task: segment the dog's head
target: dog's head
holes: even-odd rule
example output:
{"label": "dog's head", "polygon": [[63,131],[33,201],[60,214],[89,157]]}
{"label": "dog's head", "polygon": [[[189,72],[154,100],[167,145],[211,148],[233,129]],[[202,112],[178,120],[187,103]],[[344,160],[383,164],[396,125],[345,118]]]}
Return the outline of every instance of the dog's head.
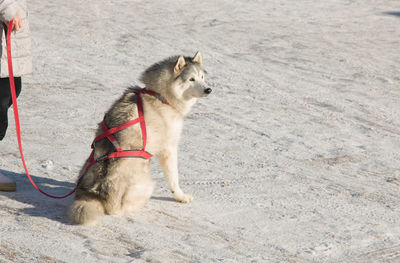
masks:
{"label": "dog's head", "polygon": [[176,94],[186,100],[189,100],[193,98],[200,98],[208,95],[213,91],[208,86],[205,81],[206,72],[204,68],[203,69],[202,58],[200,52],[197,52],[193,58],[180,56],[177,60],[174,69],[174,83]]}
{"label": "dog's head", "polygon": [[174,56],[153,65],[143,73],[141,79],[147,88],[151,89],[163,95],[171,95],[181,100],[188,100],[205,97],[211,93],[212,89],[208,87],[205,81],[206,72],[203,67],[201,53],[197,52],[194,57]]}

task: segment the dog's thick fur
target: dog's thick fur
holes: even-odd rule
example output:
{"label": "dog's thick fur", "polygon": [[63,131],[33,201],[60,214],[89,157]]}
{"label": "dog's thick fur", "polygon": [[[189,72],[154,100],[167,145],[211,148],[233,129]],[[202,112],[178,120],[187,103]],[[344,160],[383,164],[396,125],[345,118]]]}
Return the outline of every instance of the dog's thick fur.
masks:
{"label": "dog's thick fur", "polygon": [[[182,130],[184,118],[198,98],[207,96],[211,91],[204,81],[205,71],[202,65],[202,59],[199,51],[193,58],[180,56],[171,57],[151,66],[142,75],[141,79],[147,89],[158,93],[168,101],[169,105],[162,103],[159,99],[147,94],[142,94],[144,116],[146,124],[147,136],[146,151],[157,157],[160,162],[171,191],[177,201],[187,203],[192,201],[192,196],[184,193],[179,186],[178,177],[177,150],[179,138]],[[84,164],[79,177],[74,201],[70,209],[70,217],[73,223],[88,225],[96,224],[104,214],[124,214],[133,212],[144,206],[147,200],[151,197],[154,187],[150,174],[150,161],[142,158],[114,158],[98,162],[86,170],[89,160]],[[137,96],[134,92],[137,87],[127,89],[120,99],[115,102],[111,108],[105,115],[105,123],[108,128],[114,127],[138,117],[137,103]],[[123,150],[139,150],[143,148],[141,126],[137,124],[118,132],[114,135],[121,145]],[[114,147],[106,138],[95,143],[94,159],[115,151]],[[96,135],[103,133],[100,124]]]}

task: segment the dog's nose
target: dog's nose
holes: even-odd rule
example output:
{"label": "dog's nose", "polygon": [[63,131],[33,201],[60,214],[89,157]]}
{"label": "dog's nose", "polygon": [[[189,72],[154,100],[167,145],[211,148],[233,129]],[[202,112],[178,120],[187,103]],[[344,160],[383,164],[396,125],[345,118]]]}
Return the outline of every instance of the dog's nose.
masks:
{"label": "dog's nose", "polygon": [[211,88],[207,88],[203,91],[207,94],[209,94],[213,91],[212,90]]}

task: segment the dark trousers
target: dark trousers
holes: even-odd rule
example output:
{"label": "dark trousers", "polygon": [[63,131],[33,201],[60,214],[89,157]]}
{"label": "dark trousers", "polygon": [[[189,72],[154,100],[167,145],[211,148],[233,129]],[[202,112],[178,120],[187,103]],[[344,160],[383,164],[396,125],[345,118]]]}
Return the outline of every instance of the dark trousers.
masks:
{"label": "dark trousers", "polygon": [[[9,82],[9,78],[0,78],[0,141],[4,138],[8,125],[8,110],[9,108],[12,104],[12,100]],[[15,89],[17,97],[18,97],[21,91],[21,77],[16,77],[14,78],[15,84]]]}

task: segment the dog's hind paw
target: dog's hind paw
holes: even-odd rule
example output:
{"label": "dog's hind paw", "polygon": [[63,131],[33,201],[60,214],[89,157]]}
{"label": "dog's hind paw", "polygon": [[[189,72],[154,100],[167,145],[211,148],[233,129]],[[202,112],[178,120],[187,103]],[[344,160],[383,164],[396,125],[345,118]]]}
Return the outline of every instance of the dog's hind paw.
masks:
{"label": "dog's hind paw", "polygon": [[191,195],[185,194],[181,194],[180,196],[176,196],[175,198],[178,202],[185,203],[191,203],[193,201],[193,197]]}

